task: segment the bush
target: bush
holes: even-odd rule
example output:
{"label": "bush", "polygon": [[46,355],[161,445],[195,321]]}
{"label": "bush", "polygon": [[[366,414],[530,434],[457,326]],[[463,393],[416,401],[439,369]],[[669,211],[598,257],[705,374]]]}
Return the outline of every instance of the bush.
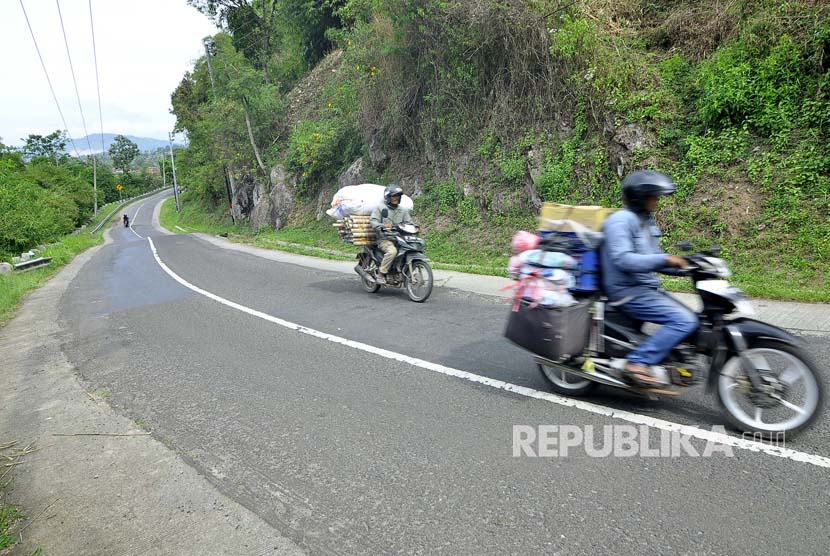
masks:
{"label": "bush", "polygon": [[315,187],[328,179],[333,179],[337,172],[360,154],[361,143],[356,128],[348,121],[334,119],[317,121],[305,120],[298,123],[291,132],[288,142],[286,158],[286,168],[298,175],[298,190],[302,195],[315,191]]}

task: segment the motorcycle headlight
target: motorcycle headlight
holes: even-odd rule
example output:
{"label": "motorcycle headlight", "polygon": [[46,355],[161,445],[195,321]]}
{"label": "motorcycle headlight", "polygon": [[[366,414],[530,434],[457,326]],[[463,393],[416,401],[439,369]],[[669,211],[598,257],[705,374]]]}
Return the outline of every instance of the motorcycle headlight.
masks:
{"label": "motorcycle headlight", "polygon": [[705,257],[705,261],[710,265],[711,265],[712,269],[717,276],[723,278],[727,278],[732,275],[731,271],[728,267],[723,259],[715,257]]}

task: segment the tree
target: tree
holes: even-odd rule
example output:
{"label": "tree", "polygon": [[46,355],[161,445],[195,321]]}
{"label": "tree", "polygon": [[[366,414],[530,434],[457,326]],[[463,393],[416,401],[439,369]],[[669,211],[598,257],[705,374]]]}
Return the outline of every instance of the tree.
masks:
{"label": "tree", "polygon": [[46,136],[43,136],[35,134],[31,134],[26,138],[26,142],[22,150],[25,156],[30,159],[37,157],[47,157],[56,165],[61,157],[65,156],[65,149],[68,139],[67,134],[59,129]]}
{"label": "tree", "polygon": [[121,170],[125,173],[129,173],[129,168],[131,163],[139,154],[138,146],[123,135],[117,135],[109,148],[108,152],[113,162],[114,167]]}

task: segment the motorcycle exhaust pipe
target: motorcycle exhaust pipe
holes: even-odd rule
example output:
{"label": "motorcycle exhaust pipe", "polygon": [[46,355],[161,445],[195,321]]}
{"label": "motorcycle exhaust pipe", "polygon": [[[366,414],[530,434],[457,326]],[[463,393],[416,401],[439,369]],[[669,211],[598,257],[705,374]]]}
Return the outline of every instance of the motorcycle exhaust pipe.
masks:
{"label": "motorcycle exhaust pipe", "polygon": [[362,267],[359,263],[358,265],[356,265],[354,269],[359,276],[367,281],[373,283],[377,281],[369,275]]}

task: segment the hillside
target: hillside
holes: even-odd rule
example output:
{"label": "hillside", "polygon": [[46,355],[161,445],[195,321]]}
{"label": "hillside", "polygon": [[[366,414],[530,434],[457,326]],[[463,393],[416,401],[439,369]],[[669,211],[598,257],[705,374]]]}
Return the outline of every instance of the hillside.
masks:
{"label": "hillside", "polygon": [[[172,95],[179,129],[187,131],[191,143],[182,156],[180,178],[203,201],[206,212],[227,203],[221,160],[229,167],[236,219],[258,230],[287,227],[293,238],[305,234],[308,242],[329,242],[331,232],[318,222],[332,192],[340,185],[356,182],[399,183],[415,198],[418,217],[428,228],[428,246],[453,263],[502,264],[512,230],[530,225],[541,201],[619,205],[619,177],[636,168],[655,168],[674,177],[679,193],[664,203],[659,213],[666,248],[684,238],[702,247],[718,242],[736,268],[736,281],[757,294],[808,299],[830,299],[830,151],[827,147],[830,107],[830,5],[816,0],[733,2],[617,0],[543,1],[367,2],[352,0],[312,21],[275,18],[287,27],[271,29],[264,10],[289,10],[291,1],[263,3],[228,19],[229,33],[216,35],[213,52],[214,92],[205,58],[199,60]],[[312,32],[322,20],[329,26],[324,36]],[[274,43],[249,38],[273,32]]]}

